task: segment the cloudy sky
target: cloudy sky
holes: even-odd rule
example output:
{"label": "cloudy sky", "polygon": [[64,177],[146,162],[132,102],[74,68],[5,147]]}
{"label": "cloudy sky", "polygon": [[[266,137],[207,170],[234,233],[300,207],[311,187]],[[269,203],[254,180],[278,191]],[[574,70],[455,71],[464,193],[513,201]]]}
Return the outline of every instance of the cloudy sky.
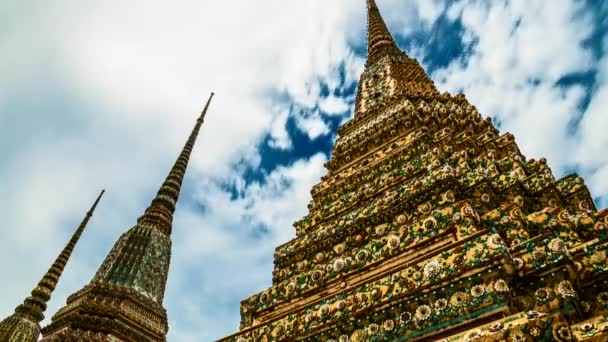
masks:
{"label": "cloudy sky", "polygon": [[[366,56],[364,0],[268,0],[178,1],[6,0],[0,2],[0,217],[0,269],[6,281],[1,281],[0,318],[10,314],[48,268],[102,187],[108,191],[76,250],[47,311],[49,318],[65,301],[67,296],[88,282],[120,234],[135,223],[167,173],[211,90],[217,92],[194,152],[174,224],[172,265],[165,302],[170,318],[170,341],[209,341],[236,331],[239,324],[239,301],[271,285],[273,249],[295,236],[291,223],[305,214],[311,186],[320,180],[338,126],[350,117],[357,83]],[[577,172],[584,175],[599,208],[608,206],[608,3],[600,0],[453,0],[377,0],[400,46],[422,62],[441,91],[464,92],[485,116],[491,116],[503,132],[513,132],[527,158],[547,157],[556,176]]]}

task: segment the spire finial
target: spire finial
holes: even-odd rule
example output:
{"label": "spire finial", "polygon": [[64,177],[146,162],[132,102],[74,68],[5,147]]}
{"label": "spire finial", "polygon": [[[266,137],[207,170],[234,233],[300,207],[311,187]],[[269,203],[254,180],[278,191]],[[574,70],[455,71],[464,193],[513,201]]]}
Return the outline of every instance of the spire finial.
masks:
{"label": "spire finial", "polygon": [[183,179],[185,175],[191,152],[195,143],[214,94],[212,92],[185,145],[167,177],[149,206],[146,210],[143,216],[139,218],[138,223],[148,223],[158,227],[167,234],[171,233],[172,222],[173,216],[179,196]]}
{"label": "spire finial", "polygon": [[368,18],[368,53],[367,64],[373,64],[384,56],[386,55],[393,54],[401,55],[403,53],[398,47],[387,27],[374,0],[367,0]]}
{"label": "spire finial", "polygon": [[[25,321],[38,325],[44,318],[44,312],[61,275],[73,251],[101,198],[106,190],[102,190],[93,205],[87,213],[69,241],[55,261],[25,301],[15,309],[15,314],[9,317],[0,323],[0,341],[7,334],[12,334],[15,329],[19,329],[18,325]],[[37,341],[37,335],[33,341]]]}

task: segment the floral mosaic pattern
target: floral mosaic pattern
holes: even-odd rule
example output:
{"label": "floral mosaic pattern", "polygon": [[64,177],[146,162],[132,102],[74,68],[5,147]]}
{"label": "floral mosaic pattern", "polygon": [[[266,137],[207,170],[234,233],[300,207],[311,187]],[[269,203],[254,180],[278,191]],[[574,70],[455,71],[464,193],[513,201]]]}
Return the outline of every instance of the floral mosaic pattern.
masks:
{"label": "floral mosaic pattern", "polygon": [[[241,302],[241,331],[221,341],[273,341],[292,340],[334,342],[405,340],[411,339],[455,341],[547,341],[602,340],[608,329],[604,317],[608,312],[608,284],[599,281],[608,278],[608,211],[597,212],[583,179],[574,174],[556,180],[545,159],[525,159],[511,134],[500,134],[489,119],[484,119],[463,95],[440,94],[418,63],[401,53],[392,52],[373,59],[362,75],[353,119],[341,126],[331,159],[326,165],[329,171],[313,189],[308,215],[294,223],[297,237],[276,249],[272,287]],[[383,26],[376,22],[373,31]]]}

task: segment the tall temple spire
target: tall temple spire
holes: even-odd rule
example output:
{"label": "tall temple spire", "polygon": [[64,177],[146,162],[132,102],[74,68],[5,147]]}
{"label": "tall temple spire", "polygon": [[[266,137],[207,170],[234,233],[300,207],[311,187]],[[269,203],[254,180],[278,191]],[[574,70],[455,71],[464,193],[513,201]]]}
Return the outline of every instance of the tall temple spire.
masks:
{"label": "tall temple spire", "polygon": [[[435,93],[436,89],[432,81],[418,62],[399,49],[396,42],[387,27],[374,0],[367,0],[368,20],[368,54],[365,68],[361,76],[357,92],[354,115],[355,119],[340,128],[339,132],[341,136],[370,117],[374,117],[386,107],[390,107],[401,101],[404,95],[412,98],[417,97],[424,93]],[[332,170],[336,170],[331,160],[327,166]]]}
{"label": "tall temple spire", "polygon": [[440,94],[418,61],[398,52],[373,0],[369,0],[369,58],[359,83],[354,118],[341,125],[328,165],[328,172],[312,190],[307,214],[294,223],[297,237],[275,249],[271,286],[241,301],[240,330],[218,342],[281,341],[357,342],[378,341],[560,341],[608,341],[608,209],[598,212],[583,179],[575,175],[556,180],[545,160],[526,160],[511,134],[501,134],[489,118],[484,119],[464,95]]}
{"label": "tall temple spire", "polygon": [[184,177],[192,150],[198,136],[201,127],[214,94],[212,92],[186,143],[168,175],[151,204],[146,210],[143,216],[139,218],[139,223],[146,224],[153,224],[166,233],[170,234],[171,230],[173,214],[175,210]]}
{"label": "tall temple spire", "polygon": [[105,190],[102,190],[94,203],[74,233],[72,237],[55,261],[25,301],[15,309],[15,313],[4,320],[0,324],[0,341],[21,342],[37,341],[40,334],[40,329],[39,324],[44,318],[44,312],[61,275],[76,245],[89,221]]}
{"label": "tall temple spire", "polygon": [[404,54],[398,47],[387,27],[374,0],[367,0],[368,18],[368,55],[367,64],[369,65],[374,63],[383,57],[390,54],[399,55]]}
{"label": "tall temple spire", "polygon": [[84,340],[91,341],[165,341],[169,329],[166,311],[163,307],[163,301],[168,275],[171,253],[171,235],[173,217],[190,156],[214,94],[212,92],[207,102],[180,154],[150,205],[138,220],[136,225],[125,232],[116,243],[89,284],[68,298],[67,304],[54,315],[51,324],[43,329],[44,341]]}

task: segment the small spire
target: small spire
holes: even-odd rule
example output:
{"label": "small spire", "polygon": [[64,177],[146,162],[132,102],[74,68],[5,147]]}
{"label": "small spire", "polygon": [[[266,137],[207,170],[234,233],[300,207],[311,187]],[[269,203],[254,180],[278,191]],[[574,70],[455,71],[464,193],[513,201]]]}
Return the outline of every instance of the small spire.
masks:
{"label": "small spire", "polygon": [[46,303],[50,300],[51,294],[54,290],[61,275],[73,251],[101,198],[105,192],[103,189],[66,246],[62,251],[48,271],[39,282],[37,287],[32,291],[31,296],[26,299],[24,303],[17,308],[17,311],[24,311],[33,314],[40,323],[44,318],[43,312],[46,308]]}
{"label": "small spire", "polygon": [[146,210],[143,216],[139,218],[138,223],[147,223],[152,225],[156,225],[164,232],[169,235],[171,231],[173,215],[179,196],[183,179],[185,175],[191,152],[198,136],[201,127],[203,123],[214,93],[212,92],[186,143],[168,175],[151,204]]}
{"label": "small spire", "polygon": [[9,333],[18,327],[9,326],[10,323],[17,323],[22,321],[22,319],[26,320],[37,325],[44,319],[44,312],[61,275],[75,247],[90,219],[101,198],[106,190],[102,190],[93,205],[87,213],[70,240],[52,265],[25,301],[15,309],[15,314],[0,323],[0,337],[5,337],[4,334]]}
{"label": "small spire", "polygon": [[368,53],[367,64],[369,65],[374,63],[383,57],[390,54],[402,55],[403,53],[398,47],[395,41],[389,31],[384,21],[374,0],[367,0],[368,16]]}

